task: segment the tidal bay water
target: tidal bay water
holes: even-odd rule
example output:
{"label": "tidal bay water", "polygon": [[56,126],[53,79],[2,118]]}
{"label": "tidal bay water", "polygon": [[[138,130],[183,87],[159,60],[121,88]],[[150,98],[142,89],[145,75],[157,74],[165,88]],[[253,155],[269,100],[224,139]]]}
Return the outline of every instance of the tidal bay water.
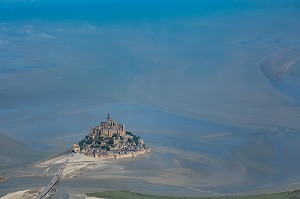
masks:
{"label": "tidal bay water", "polygon": [[[111,169],[88,172],[76,180],[62,181],[59,186],[66,192],[80,192],[122,188],[151,194],[214,195],[271,191],[299,188],[300,146],[299,68],[300,48],[299,4],[295,1],[277,1],[272,5],[265,1],[242,3],[234,1],[222,1],[216,5],[203,1],[192,1],[188,3],[178,0],[170,7],[167,1],[142,4],[131,0],[131,4],[114,1],[83,5],[75,3],[69,8],[86,10],[80,14],[65,15],[58,2],[48,3],[29,2],[31,14],[21,12],[14,16],[10,14],[25,6],[24,1],[0,2],[0,103],[0,132],[7,141],[1,143],[0,160],[1,173],[17,167],[22,169],[8,175],[9,179],[0,183],[0,196],[7,192],[35,187],[49,178],[28,176],[26,172],[37,173],[25,167],[28,163],[62,151],[70,147],[72,143],[80,141],[87,133],[89,129],[104,120],[108,111],[116,121],[125,124],[126,128],[142,137],[153,149],[152,153],[137,158],[111,161]],[[107,11],[100,13],[88,8],[98,7]],[[157,5],[159,9],[154,9],[150,5]],[[131,12],[138,7],[140,12]],[[115,10],[115,5],[122,5]]]}
{"label": "tidal bay water", "polygon": [[[151,153],[137,158],[111,161],[112,166],[105,170],[99,170],[87,172],[78,178],[70,181],[63,181],[59,186],[66,191],[75,191],[73,187],[81,187],[76,191],[94,190],[120,189],[124,188],[134,191],[157,194],[200,195],[212,195],[233,194],[237,192],[246,192],[253,191],[257,193],[262,189],[271,188],[276,191],[289,184],[299,182],[297,171],[300,165],[299,148],[298,141],[300,135],[296,130],[275,128],[270,130],[252,129],[205,121],[177,115],[141,105],[128,103],[110,104],[111,115],[126,124],[126,128],[142,137],[153,149]],[[10,175],[11,180],[1,183],[1,189],[7,192],[21,188],[29,188],[37,184],[35,177],[26,177],[26,173],[32,173],[25,168],[25,172],[18,173]],[[73,143],[81,139],[85,134],[75,133],[69,136],[57,135],[55,143],[68,147]],[[98,113],[105,113],[107,106],[100,106],[96,110],[80,113],[87,122],[95,121],[92,125],[96,125],[98,121],[93,118],[101,118]],[[52,141],[42,143],[52,145]],[[27,183],[19,184],[21,179]]]}

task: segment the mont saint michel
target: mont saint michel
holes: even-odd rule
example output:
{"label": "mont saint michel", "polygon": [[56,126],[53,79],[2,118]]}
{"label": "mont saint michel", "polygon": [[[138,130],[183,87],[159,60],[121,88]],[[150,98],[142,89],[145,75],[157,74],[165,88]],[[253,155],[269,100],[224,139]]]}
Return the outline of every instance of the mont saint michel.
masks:
{"label": "mont saint michel", "polygon": [[100,124],[90,129],[87,136],[83,139],[77,144],[73,144],[72,148],[74,153],[78,153],[97,158],[112,158],[117,159],[122,158],[135,157],[135,156],[150,152],[151,148],[145,145],[144,140],[130,132],[125,130],[125,125],[118,123],[112,119],[109,113],[108,114],[105,122],[100,122]]}

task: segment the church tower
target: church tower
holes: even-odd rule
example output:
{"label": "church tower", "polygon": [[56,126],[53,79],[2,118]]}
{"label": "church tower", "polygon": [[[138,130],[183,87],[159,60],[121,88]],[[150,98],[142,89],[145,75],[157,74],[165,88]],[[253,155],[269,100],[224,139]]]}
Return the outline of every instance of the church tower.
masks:
{"label": "church tower", "polygon": [[110,113],[108,111],[107,120],[107,121],[111,121]]}

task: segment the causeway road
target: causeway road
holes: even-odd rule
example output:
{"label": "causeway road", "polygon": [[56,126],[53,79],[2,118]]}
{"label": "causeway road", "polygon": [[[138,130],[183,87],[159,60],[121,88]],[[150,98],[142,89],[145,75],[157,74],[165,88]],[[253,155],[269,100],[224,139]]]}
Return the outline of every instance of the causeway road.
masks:
{"label": "causeway road", "polygon": [[63,164],[59,169],[59,170],[52,179],[49,183],[36,198],[37,199],[42,199],[52,188],[57,182],[60,178],[62,174],[62,173],[66,166],[68,162],[68,160],[66,160]]}

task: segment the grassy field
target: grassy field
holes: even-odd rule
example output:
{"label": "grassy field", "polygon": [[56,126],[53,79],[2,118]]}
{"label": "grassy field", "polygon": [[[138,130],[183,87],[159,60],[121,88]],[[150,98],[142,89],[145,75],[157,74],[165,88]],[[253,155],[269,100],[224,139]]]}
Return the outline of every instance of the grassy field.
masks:
{"label": "grassy field", "polygon": [[150,195],[120,190],[118,191],[110,191],[95,193],[90,193],[86,195],[90,196],[111,199],[300,199],[300,190],[289,192],[285,192],[269,194],[256,195],[244,196],[239,196],[209,197],[183,197],[163,196]]}

